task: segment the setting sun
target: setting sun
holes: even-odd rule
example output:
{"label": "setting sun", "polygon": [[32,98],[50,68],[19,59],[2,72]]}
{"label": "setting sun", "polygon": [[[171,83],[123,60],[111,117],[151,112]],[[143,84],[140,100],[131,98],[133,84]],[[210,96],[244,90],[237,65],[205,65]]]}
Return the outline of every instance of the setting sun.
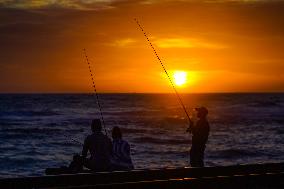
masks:
{"label": "setting sun", "polygon": [[[92,90],[89,72],[81,49],[86,48],[90,64],[93,69],[98,92],[105,93],[167,93],[172,92],[167,76],[162,69],[152,49],[144,35],[147,34],[148,38],[168,72],[173,84],[183,93],[264,92],[284,92],[284,52],[284,2],[277,0],[220,0],[216,1],[142,0],[137,1],[129,0],[120,1],[110,0],[47,0],[28,1],[2,0],[0,4],[0,14],[1,22],[0,37],[1,41],[0,50],[0,93],[90,93]],[[133,19],[134,17],[138,20],[144,31],[140,29]]]}
{"label": "setting sun", "polygon": [[173,74],[174,79],[174,83],[178,86],[180,86],[184,85],[187,81],[187,73],[183,71],[175,71]]}

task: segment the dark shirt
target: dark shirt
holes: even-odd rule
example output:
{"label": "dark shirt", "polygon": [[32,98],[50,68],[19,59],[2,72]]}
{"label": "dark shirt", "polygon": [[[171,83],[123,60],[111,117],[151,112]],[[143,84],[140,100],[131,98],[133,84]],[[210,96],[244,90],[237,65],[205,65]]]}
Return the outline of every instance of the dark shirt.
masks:
{"label": "dark shirt", "polygon": [[207,119],[200,119],[200,121],[199,119],[194,127],[193,125],[192,132],[193,136],[192,137],[192,145],[205,145],[208,139],[209,134],[210,130],[210,127],[208,122]]}
{"label": "dark shirt", "polygon": [[83,157],[86,157],[87,156],[87,152],[90,151],[91,157],[89,159],[98,163],[103,162],[109,162],[112,151],[112,145],[111,141],[107,136],[100,132],[97,133],[94,133],[86,137],[84,144],[82,153]]}

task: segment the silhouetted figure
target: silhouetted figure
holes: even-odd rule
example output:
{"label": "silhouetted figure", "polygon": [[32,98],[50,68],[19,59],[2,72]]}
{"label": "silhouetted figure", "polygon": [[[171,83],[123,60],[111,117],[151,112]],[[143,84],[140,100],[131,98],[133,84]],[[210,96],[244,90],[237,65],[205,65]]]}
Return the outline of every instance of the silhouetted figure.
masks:
{"label": "silhouetted figure", "polygon": [[83,171],[83,159],[79,154],[75,154],[72,161],[67,168],[67,166],[62,166],[59,168],[47,168],[45,171],[46,174],[49,175],[67,174],[71,174],[78,173]]}
{"label": "silhouetted figure", "polygon": [[[87,136],[84,142],[82,153],[82,155],[84,159],[84,166],[92,170],[97,171],[105,171],[109,169],[110,167],[110,158],[112,151],[112,145],[111,141],[106,135],[102,133],[102,129],[101,122],[99,119],[94,119],[92,122],[91,128],[93,133],[91,135]],[[91,157],[86,159],[88,151],[90,151]]]}
{"label": "silhouetted figure", "polygon": [[83,171],[83,160],[82,156],[78,155],[80,154],[76,154],[73,156],[73,160],[70,164],[68,168],[69,172],[74,173],[78,173]]}
{"label": "silhouetted figure", "polygon": [[204,167],[204,163],[203,161],[204,157],[204,153],[206,146],[206,142],[207,142],[210,130],[210,127],[208,122],[207,119],[208,110],[204,107],[199,107],[201,108],[194,108],[197,112],[197,116],[199,119],[195,125],[191,122],[189,127],[186,131],[192,133],[192,144],[190,152],[190,165],[193,167]]}
{"label": "silhouetted figure", "polygon": [[112,163],[112,168],[115,170],[129,170],[134,169],[130,155],[130,146],[128,142],[122,139],[122,135],[121,131],[119,127],[114,127],[112,131],[112,135],[113,141],[112,145],[113,147],[111,163]]}

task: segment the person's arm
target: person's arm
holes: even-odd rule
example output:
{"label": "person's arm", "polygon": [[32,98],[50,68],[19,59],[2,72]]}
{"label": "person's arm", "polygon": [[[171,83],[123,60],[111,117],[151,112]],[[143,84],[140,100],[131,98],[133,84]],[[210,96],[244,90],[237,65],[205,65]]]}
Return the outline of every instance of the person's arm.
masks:
{"label": "person's arm", "polygon": [[125,141],[125,143],[124,143],[122,152],[125,158],[130,159],[130,147],[129,143]]}
{"label": "person's arm", "polygon": [[190,118],[189,122],[189,126],[186,131],[187,132],[192,133],[193,131],[193,126],[194,124],[192,120]]}
{"label": "person's arm", "polygon": [[89,151],[89,146],[88,137],[87,137],[84,142],[82,153],[82,155],[85,159],[87,157],[88,149]]}
{"label": "person's arm", "polygon": [[134,169],[134,166],[131,159],[130,149],[131,151],[130,146],[128,142],[126,142],[124,153],[126,154],[127,162],[128,165],[127,166],[128,169],[130,170]]}

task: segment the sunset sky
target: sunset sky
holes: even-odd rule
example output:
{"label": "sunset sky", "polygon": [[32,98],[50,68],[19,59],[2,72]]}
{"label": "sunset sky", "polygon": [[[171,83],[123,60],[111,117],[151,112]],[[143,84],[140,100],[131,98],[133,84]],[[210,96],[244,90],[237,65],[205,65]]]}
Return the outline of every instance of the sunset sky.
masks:
{"label": "sunset sky", "polygon": [[94,72],[96,85],[99,92],[123,92],[152,93],[173,92],[168,80],[161,66],[145,38],[133,19],[137,18],[145,29],[170,75],[174,79],[174,72],[179,71],[187,74],[187,82],[183,85],[177,87],[178,91],[189,93],[216,92],[284,92],[284,1],[262,0],[220,0],[214,1],[174,0],[21,0],[0,0],[0,93],[65,93],[70,92],[79,93],[92,92],[90,75],[83,54],[83,48],[86,48]]}

